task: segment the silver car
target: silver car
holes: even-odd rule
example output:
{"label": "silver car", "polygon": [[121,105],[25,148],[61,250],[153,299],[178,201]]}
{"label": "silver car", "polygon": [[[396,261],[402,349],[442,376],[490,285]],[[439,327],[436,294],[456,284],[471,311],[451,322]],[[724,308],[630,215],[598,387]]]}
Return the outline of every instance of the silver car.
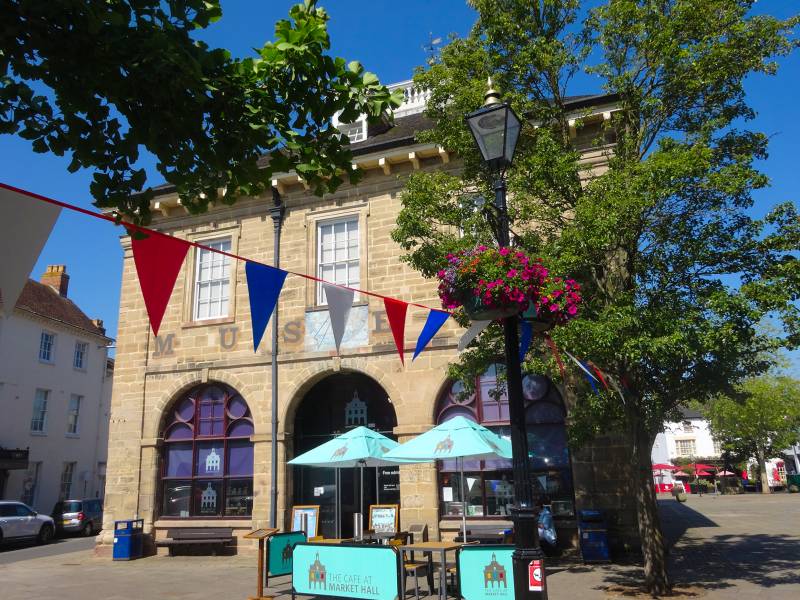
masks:
{"label": "silver car", "polygon": [[65,500],[57,502],[51,514],[55,524],[57,533],[61,534],[70,533],[75,533],[86,536],[96,535],[102,529],[102,518],[103,510],[102,501],[98,499],[85,499],[81,500]]}
{"label": "silver car", "polygon": [[40,514],[21,502],[7,501],[0,501],[0,544],[11,541],[34,540],[41,544],[47,543],[53,539],[55,528],[53,519],[49,516]]}

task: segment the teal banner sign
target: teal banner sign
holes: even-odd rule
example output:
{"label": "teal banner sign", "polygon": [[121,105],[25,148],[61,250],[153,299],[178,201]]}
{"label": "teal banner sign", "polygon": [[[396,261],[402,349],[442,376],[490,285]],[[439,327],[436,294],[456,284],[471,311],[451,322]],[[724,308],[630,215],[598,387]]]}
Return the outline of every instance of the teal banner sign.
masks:
{"label": "teal banner sign", "polygon": [[306,535],[302,530],[297,532],[279,533],[268,538],[267,553],[268,558],[267,565],[267,572],[268,576],[276,576],[288,574],[292,572],[292,559],[293,549],[296,544],[306,541]]}
{"label": "teal banner sign", "polygon": [[464,600],[514,600],[514,589],[512,555],[515,546],[509,545],[477,545],[462,547],[458,553],[458,570],[461,595]]}
{"label": "teal banner sign", "polygon": [[393,547],[376,545],[362,546],[354,546],[327,544],[302,543],[295,546],[293,556],[292,582],[295,594],[315,596],[330,596],[368,600],[397,600],[401,597],[399,573],[400,565],[399,553]]}

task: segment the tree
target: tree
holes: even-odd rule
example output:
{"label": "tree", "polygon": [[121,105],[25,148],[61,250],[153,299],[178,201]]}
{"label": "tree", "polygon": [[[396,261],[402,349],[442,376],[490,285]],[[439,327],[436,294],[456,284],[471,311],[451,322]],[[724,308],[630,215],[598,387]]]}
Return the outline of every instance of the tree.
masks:
{"label": "tree", "polygon": [[[581,385],[581,376],[567,372],[565,384],[573,442],[611,427],[627,437],[632,452],[631,488],[636,497],[647,590],[656,596],[670,590],[664,545],[652,483],[650,453],[656,434],[680,404],[728,390],[744,377],[765,372],[775,348],[797,345],[800,226],[792,203],[778,204],[763,220],[751,217],[752,191],[769,185],[754,163],[767,156],[767,137],[745,127],[754,114],[745,99],[743,80],[752,73],[774,74],[774,57],[788,55],[798,44],[792,37],[798,18],[783,21],[767,16],[749,16],[750,0],[612,0],[581,18],[579,0],[471,0],[480,16],[468,38],[453,38],[430,67],[415,74],[417,84],[432,90],[427,112],[437,125],[417,137],[455,150],[464,161],[461,173],[419,173],[409,177],[394,238],[407,252],[403,259],[427,277],[434,277],[448,253],[492,239],[491,184],[462,117],[481,105],[488,75],[520,115],[526,115],[513,167],[508,171],[510,217],[516,245],[582,282],[585,301],[581,318],[552,332],[557,344],[598,364],[619,389],[594,394]],[[586,179],[570,128],[570,117],[581,128],[580,114],[569,115],[568,87],[575,74],[583,70],[595,75],[618,108],[597,134],[596,149],[607,148],[608,170]],[[503,352],[500,326],[493,324],[449,370],[469,386],[470,376]],[[531,352],[526,367],[560,375],[547,355]],[[782,325],[775,335],[759,325],[770,314]]]}
{"label": "tree", "polygon": [[763,493],[770,493],[766,461],[770,457],[800,441],[800,381],[783,376],[763,376],[745,381],[736,387],[734,396],[720,395],[711,400],[704,411],[709,421],[712,435],[722,443],[724,449],[746,457],[757,457]]}
{"label": "tree", "polygon": [[291,8],[290,17],[275,24],[275,41],[266,43],[253,58],[235,59],[224,49],[212,49],[191,35],[222,16],[219,0],[82,0],[10,0],[0,3],[0,133],[16,134],[31,141],[35,152],[71,153],[70,172],[86,167],[95,169],[91,191],[99,207],[116,207],[120,214],[138,223],[149,223],[151,192],[135,194],[145,187],[145,170],[137,165],[142,148],[156,156],[157,168],[166,181],[174,185],[183,205],[192,212],[203,212],[215,201],[231,204],[241,195],[257,195],[269,188],[272,172],[295,170],[319,193],[337,188],[344,172],[354,182],[361,173],[352,170],[348,143],[330,123],[338,111],[342,122],[355,121],[362,113],[374,120],[401,101],[358,63],[329,56],[328,15],[311,0]]}

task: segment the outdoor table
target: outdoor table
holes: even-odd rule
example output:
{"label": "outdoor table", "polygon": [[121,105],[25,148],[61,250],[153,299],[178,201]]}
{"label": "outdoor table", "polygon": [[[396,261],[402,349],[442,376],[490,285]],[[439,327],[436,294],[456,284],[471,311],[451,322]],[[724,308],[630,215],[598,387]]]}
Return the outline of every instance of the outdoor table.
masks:
{"label": "outdoor table", "polygon": [[349,542],[353,541],[352,538],[326,538],[319,540],[314,540],[313,544],[314,543],[326,544],[337,545],[343,542]]}
{"label": "outdoor table", "polygon": [[415,551],[432,554],[438,551],[441,561],[439,596],[441,600],[445,600],[446,596],[447,565],[446,558],[447,551],[454,551],[464,545],[462,543],[449,541],[421,541],[400,546],[402,561],[404,565],[404,552],[411,552]]}

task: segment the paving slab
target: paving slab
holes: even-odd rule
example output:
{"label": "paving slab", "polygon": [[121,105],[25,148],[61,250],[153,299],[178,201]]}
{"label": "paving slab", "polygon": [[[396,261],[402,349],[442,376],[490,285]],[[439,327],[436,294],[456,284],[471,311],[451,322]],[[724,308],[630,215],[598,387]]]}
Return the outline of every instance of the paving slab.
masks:
{"label": "paving slab", "polygon": [[[665,535],[670,539],[670,571],[678,589],[687,598],[758,600],[800,600],[800,494],[775,494],[770,496],[755,495],[690,497],[687,503],[681,504],[669,497],[659,501]],[[255,592],[255,557],[161,556],[126,562],[94,557],[91,550],[82,550],[0,564],[0,597],[4,600],[37,600],[55,595],[61,600],[128,600],[153,599],[186,600],[219,598],[243,600]],[[635,591],[642,581],[642,568],[636,565],[555,565],[548,571],[549,600],[587,600],[637,597]],[[275,595],[288,594],[289,577],[272,579],[268,592]]]}

